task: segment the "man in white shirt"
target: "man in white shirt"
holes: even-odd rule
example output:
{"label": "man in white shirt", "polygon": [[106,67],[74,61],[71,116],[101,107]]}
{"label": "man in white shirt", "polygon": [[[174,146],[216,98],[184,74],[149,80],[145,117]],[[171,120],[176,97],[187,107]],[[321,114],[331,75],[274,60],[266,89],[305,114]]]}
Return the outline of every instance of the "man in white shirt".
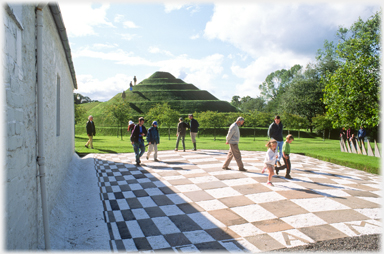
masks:
{"label": "man in white shirt", "polygon": [[238,117],[236,121],[229,128],[228,135],[227,133],[226,140],[226,144],[229,144],[229,151],[225,162],[224,163],[222,168],[225,170],[231,170],[228,167],[233,157],[234,157],[239,168],[239,171],[246,171],[243,164],[241,158],[241,154],[238,145],[240,137],[240,133],[239,126],[242,126],[244,123],[244,118],[242,117]]}

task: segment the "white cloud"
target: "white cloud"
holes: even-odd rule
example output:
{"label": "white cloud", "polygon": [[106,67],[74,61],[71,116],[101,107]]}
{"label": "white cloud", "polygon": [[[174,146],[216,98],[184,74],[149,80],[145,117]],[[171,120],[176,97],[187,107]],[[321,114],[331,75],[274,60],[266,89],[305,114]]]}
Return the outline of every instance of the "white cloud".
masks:
{"label": "white cloud", "polygon": [[107,44],[95,43],[97,44],[93,44],[93,48],[96,49],[107,49],[114,48],[118,47],[118,44],[114,43],[115,44]]}
{"label": "white cloud", "polygon": [[180,3],[181,1],[177,3],[173,2],[174,3],[168,3],[164,4],[165,8],[165,12],[168,13],[177,10],[175,11],[180,10],[183,8],[184,8],[190,12],[192,14],[200,11],[200,7],[199,6],[195,4],[185,3]]}
{"label": "white cloud", "polygon": [[72,55],[74,58],[83,57],[93,58],[97,59],[108,60],[114,62],[115,64],[134,65],[138,65],[155,66],[155,64],[150,61],[140,57],[136,56],[135,56],[133,52],[127,52],[123,50],[119,49],[112,51],[108,52],[104,52],[98,51],[91,49],[89,47],[85,47],[80,49],[73,52]]}
{"label": "white cloud", "polygon": [[249,65],[247,67],[243,68],[237,65],[233,65],[231,68],[233,74],[240,78],[244,78],[244,83],[236,85],[236,90],[235,94],[242,97],[248,95],[252,97],[256,97],[260,95],[258,87],[264,81],[268,74],[278,70],[285,69],[289,69],[296,64],[300,64],[304,67],[313,60],[309,57],[303,57],[296,55],[291,52],[276,52],[260,57]]}
{"label": "white cloud", "polygon": [[95,78],[91,75],[77,75],[78,88],[75,92],[84,95],[82,96],[87,96],[93,100],[106,101],[110,99],[118,93],[121,93],[129,88],[129,83],[133,80],[133,76],[128,76],[124,74],[117,74],[113,77],[111,77],[104,80],[99,80]]}
{"label": "white cloud", "polygon": [[211,39],[218,39],[232,44],[255,58],[280,49],[293,51],[299,54],[313,55],[316,50],[323,45],[325,39],[333,39],[337,28],[341,25],[349,27],[359,16],[366,17],[370,16],[379,6],[373,7],[365,5],[347,4],[343,5],[321,4],[312,5],[306,4],[257,4],[249,2],[240,4],[236,3],[228,3],[216,4],[214,8],[214,13],[210,21],[206,24],[205,33],[206,38]]}
{"label": "white cloud", "polygon": [[185,4],[179,3],[175,4],[177,3],[168,3],[164,4],[165,8],[165,12],[168,13],[169,13],[175,10],[180,10],[184,5],[185,7]]}
{"label": "white cloud", "polygon": [[136,34],[132,34],[127,33],[123,34],[119,34],[122,39],[125,40],[129,41],[135,38],[139,38],[140,36]]}
{"label": "white cloud", "polygon": [[134,22],[130,21],[124,21],[123,24],[124,28],[139,28]]}
{"label": "white cloud", "polygon": [[[88,47],[84,47],[72,53],[74,58],[85,57],[112,61],[116,64],[135,66],[141,65],[151,67],[157,67],[164,71],[170,72],[177,77],[181,75],[186,77],[186,82],[194,83],[197,86],[208,90],[214,88],[214,79],[220,76],[223,70],[222,66],[223,62],[224,56],[219,54],[215,54],[199,59],[190,58],[187,55],[173,56],[169,59],[158,61],[152,61],[136,55],[132,52],[127,52],[123,50],[119,49],[107,52],[94,50]],[[171,53],[152,46],[149,50],[153,53],[166,53],[171,54]]]}
{"label": "white cloud", "polygon": [[213,94],[217,93],[221,88],[214,86],[215,82],[221,75],[223,71],[223,67],[222,67],[224,56],[220,54],[215,54],[199,59],[194,59],[189,57],[185,55],[174,58],[169,60],[161,61],[157,63],[161,71],[166,71],[171,73],[176,77],[185,77],[183,80],[188,83],[191,83],[201,89],[210,91]]}
{"label": "white cloud", "polygon": [[195,35],[190,36],[190,39],[194,40],[200,38],[200,35],[199,34],[195,34]]}
{"label": "white cloud", "polygon": [[163,54],[168,56],[172,56],[174,55],[170,52],[166,50],[162,50],[157,47],[151,46],[150,48],[149,46],[148,52],[155,54]]}
{"label": "white cloud", "polygon": [[114,19],[115,22],[119,23],[123,21],[124,19],[124,15],[118,14],[117,14]]}
{"label": "white cloud", "polygon": [[[234,61],[231,70],[238,77],[245,80],[241,83],[237,84],[235,94],[241,96],[249,95],[253,97],[259,95],[258,87],[271,72],[282,69],[288,69],[297,64],[305,66],[313,60],[318,49],[322,47],[325,39],[331,40],[335,39],[335,34],[339,26],[350,27],[359,17],[366,19],[379,9],[379,6],[373,6],[353,4],[318,4],[314,5],[306,4],[260,4],[249,2],[239,4],[226,2],[215,5],[211,20],[206,25],[204,36],[210,40],[219,40],[232,44],[245,54],[229,54],[228,59]],[[249,65],[245,67],[238,66],[235,61],[238,57],[241,61],[251,60]]]}
{"label": "white cloud", "polygon": [[[91,35],[99,35],[95,30],[96,27],[103,26],[114,27],[112,23],[108,21],[106,17],[106,13],[110,6],[109,4],[103,4],[97,8],[93,8],[92,4],[88,4],[80,2],[79,3],[67,2],[60,3],[60,8],[67,32],[68,36],[71,37],[71,36],[75,37]],[[76,17],[75,19],[72,17]]]}
{"label": "white cloud", "polygon": [[[76,57],[89,57],[112,61],[118,64],[135,65],[140,65],[156,67],[161,71],[166,71],[178,78],[182,78],[185,82],[193,84],[203,90],[207,90],[213,94],[217,93],[219,88],[213,85],[215,81],[222,76],[223,69],[222,64],[224,56],[219,54],[215,54],[199,59],[190,58],[186,55],[182,55],[171,59],[156,62],[147,60],[136,56],[131,52],[126,52],[119,50],[108,52],[98,52],[87,48],[81,50],[74,53]],[[104,101],[108,100],[116,94],[127,89],[132,78],[123,74],[119,74],[114,77],[103,80],[94,79],[91,75],[77,75],[78,87],[77,92],[89,97],[95,100]]]}

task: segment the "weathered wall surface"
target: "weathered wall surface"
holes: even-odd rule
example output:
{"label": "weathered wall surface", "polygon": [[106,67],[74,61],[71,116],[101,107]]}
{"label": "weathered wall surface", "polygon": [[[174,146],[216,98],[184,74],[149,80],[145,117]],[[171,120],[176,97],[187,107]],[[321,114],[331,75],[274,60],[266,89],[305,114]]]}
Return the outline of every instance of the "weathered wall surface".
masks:
{"label": "weathered wall surface", "polygon": [[[37,160],[38,152],[38,130],[36,63],[36,49],[35,6],[31,4],[23,4],[13,12],[14,16],[2,8],[3,28],[4,35],[2,44],[3,58],[3,86],[5,90],[6,101],[3,105],[5,109],[6,155],[4,181],[5,201],[5,247],[9,250],[30,250],[43,248],[43,231],[41,205],[40,183]],[[44,18],[44,34],[43,38],[44,64],[44,136],[48,206],[48,210],[51,210],[67,170],[74,151],[73,106],[73,84],[64,52],[62,44],[48,6],[43,8]],[[58,76],[60,81],[60,121],[57,121],[57,90]],[[60,123],[60,133],[57,133],[56,123]]]}

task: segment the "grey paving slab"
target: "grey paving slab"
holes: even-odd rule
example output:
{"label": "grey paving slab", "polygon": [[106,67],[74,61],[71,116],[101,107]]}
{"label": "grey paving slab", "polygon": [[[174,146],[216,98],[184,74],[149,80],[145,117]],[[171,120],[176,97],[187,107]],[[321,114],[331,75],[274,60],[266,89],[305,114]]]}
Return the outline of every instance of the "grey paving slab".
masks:
{"label": "grey paving slab", "polygon": [[231,170],[223,170],[221,166],[226,156],[227,151],[213,150],[199,150],[195,152],[162,151],[158,152],[159,162],[142,159],[142,166],[135,166],[134,153],[110,154],[95,154],[95,170],[99,181],[100,197],[105,209],[104,214],[105,222],[110,234],[109,242],[112,251],[151,251],[200,252],[209,251],[262,252],[305,245],[318,241],[363,235],[381,233],[381,181],[380,176],[296,154],[291,155],[292,170],[291,175],[293,179],[285,179],[283,172],[272,179],[274,186],[267,186],[267,174],[261,174],[265,152],[242,151],[243,161],[247,172],[238,171],[234,160],[230,165]]}

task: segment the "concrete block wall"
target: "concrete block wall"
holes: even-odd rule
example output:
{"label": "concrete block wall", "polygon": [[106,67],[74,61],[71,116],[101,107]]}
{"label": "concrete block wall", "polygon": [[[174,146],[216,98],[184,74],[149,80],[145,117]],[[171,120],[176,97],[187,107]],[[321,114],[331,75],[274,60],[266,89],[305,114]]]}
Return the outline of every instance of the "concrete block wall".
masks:
{"label": "concrete block wall", "polygon": [[[44,16],[44,36],[43,40],[44,76],[44,102],[45,106],[44,115],[44,136],[47,179],[48,209],[51,210],[54,204],[59,189],[67,171],[67,168],[72,158],[74,151],[74,119],[73,82],[66,58],[59,35],[52,16],[47,7],[45,7]],[[60,90],[60,131],[58,136],[56,130],[57,118],[57,88],[58,78],[59,76]]]}
{"label": "concrete block wall", "polygon": [[[2,8],[4,38],[3,36],[3,79],[6,101],[3,105],[5,109],[5,132],[6,137],[4,186],[5,196],[4,200],[5,222],[5,249],[10,250],[32,250],[44,248],[41,204],[40,183],[37,160],[38,152],[38,130],[36,67],[36,51],[35,5],[31,4],[23,4],[16,20]],[[49,212],[55,203],[58,191],[66,173],[74,151],[74,135],[73,84],[64,52],[57,30],[48,6],[43,8],[44,18],[44,36],[43,40],[44,56],[44,135],[48,205]],[[56,135],[56,93],[58,75],[60,79],[60,135]]]}

